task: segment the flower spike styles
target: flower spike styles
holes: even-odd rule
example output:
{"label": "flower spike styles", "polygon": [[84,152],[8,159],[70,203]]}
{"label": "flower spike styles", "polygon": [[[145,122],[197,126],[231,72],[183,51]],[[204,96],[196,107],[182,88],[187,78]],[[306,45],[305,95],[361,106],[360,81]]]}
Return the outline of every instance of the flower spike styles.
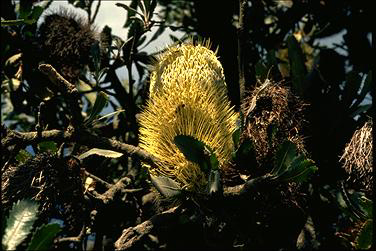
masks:
{"label": "flower spike styles", "polygon": [[235,129],[236,115],[228,99],[223,69],[214,52],[209,49],[205,44],[194,45],[190,43],[169,48],[158,60],[152,73],[150,87],[150,98],[145,109],[140,117],[140,146],[145,150],[161,160],[161,164],[156,169],[150,169],[151,173],[158,175],[165,175],[179,182],[182,186],[191,191],[202,192],[207,183],[207,178],[198,165],[187,160],[174,143],[175,136],[180,135],[192,136],[209,146],[215,152],[222,170],[230,160],[233,149],[232,133]]}

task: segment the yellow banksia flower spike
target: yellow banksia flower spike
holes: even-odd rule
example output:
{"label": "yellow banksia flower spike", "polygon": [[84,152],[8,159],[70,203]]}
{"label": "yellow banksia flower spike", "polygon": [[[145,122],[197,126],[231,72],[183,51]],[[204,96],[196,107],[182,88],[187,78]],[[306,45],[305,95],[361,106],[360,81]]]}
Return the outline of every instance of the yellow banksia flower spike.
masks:
{"label": "yellow banksia flower spike", "polygon": [[188,190],[202,192],[207,183],[207,178],[198,165],[187,160],[174,143],[175,136],[180,135],[192,136],[208,145],[215,153],[222,169],[230,160],[233,149],[232,135],[236,125],[236,115],[228,99],[223,69],[214,52],[209,49],[207,44],[194,45],[191,43],[169,48],[157,61],[154,70],[151,75],[150,86],[150,97],[145,108],[140,117],[140,146],[145,150],[162,161],[157,168],[149,170],[152,174],[167,176],[175,180]]}

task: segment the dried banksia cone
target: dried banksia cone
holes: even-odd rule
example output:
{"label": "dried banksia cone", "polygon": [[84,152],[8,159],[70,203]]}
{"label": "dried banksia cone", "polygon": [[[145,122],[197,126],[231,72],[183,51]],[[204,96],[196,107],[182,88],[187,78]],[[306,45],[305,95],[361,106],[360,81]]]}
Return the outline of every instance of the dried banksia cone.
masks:
{"label": "dried banksia cone", "polygon": [[244,115],[245,124],[245,128],[242,139],[250,139],[254,146],[256,154],[256,158],[260,165],[269,164],[279,145],[286,140],[290,140],[297,145],[299,151],[304,152],[304,146],[302,137],[300,134],[303,118],[303,110],[304,104],[291,92],[289,88],[272,82],[267,78],[262,85],[255,88],[245,100],[241,107]]}
{"label": "dried banksia cone", "polygon": [[174,143],[175,136],[180,135],[191,136],[201,141],[211,148],[215,152],[222,170],[230,160],[233,148],[232,134],[235,128],[236,115],[228,100],[225,80],[222,67],[216,56],[215,52],[211,51],[207,43],[198,45],[186,44],[170,48],[159,58],[151,75],[150,88],[150,97],[145,108],[140,117],[140,146],[145,150],[161,160],[158,168],[150,169],[151,174],[164,175],[176,180],[183,187],[192,191],[203,192],[207,183],[207,178],[198,165],[187,160]]}
{"label": "dried banksia cone", "polygon": [[51,218],[58,217],[66,223],[64,228],[72,235],[78,234],[82,228],[82,224],[84,220],[85,202],[83,195],[83,189],[81,175],[80,164],[75,158],[67,157],[63,159],[59,158],[56,154],[45,153],[41,153],[21,164],[11,166],[7,169],[3,171],[1,179],[2,183],[1,186],[2,196],[1,201],[2,205],[5,210],[9,209],[14,202],[26,198],[31,198],[39,202],[40,206],[40,220],[46,222]]}
{"label": "dried banksia cone", "polygon": [[372,150],[373,146],[372,139],[372,118],[361,127],[361,128],[355,131],[350,141],[346,146],[340,160],[343,164],[344,169],[349,176],[348,183],[355,185],[355,188],[358,188],[366,192],[367,194],[372,195],[372,187],[373,181],[372,174],[373,170],[372,161]]}
{"label": "dried banksia cone", "polygon": [[39,29],[39,42],[45,61],[55,67],[63,76],[65,78],[72,83],[78,80],[80,73],[89,62],[90,58],[90,51],[92,46],[97,43],[93,27],[84,19],[79,17],[73,13],[61,8],[60,10],[55,13],[47,15],[44,20]]}

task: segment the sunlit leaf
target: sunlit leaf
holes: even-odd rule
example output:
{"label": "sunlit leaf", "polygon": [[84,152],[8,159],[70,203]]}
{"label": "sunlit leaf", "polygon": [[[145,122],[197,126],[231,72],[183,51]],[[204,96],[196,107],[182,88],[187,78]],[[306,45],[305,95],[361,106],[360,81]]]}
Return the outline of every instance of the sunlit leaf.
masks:
{"label": "sunlit leaf", "polygon": [[219,170],[214,170],[212,169],[209,174],[208,183],[208,193],[211,194],[215,194],[219,192],[220,190],[221,183],[220,178],[220,174]]}
{"label": "sunlit leaf", "polygon": [[27,250],[48,250],[50,249],[57,234],[62,230],[59,224],[55,223],[51,223],[51,224],[42,225],[42,226],[36,229],[28,246]]}
{"label": "sunlit leaf", "polygon": [[88,157],[92,155],[97,155],[102,156],[108,158],[118,158],[122,156],[124,154],[115,151],[102,149],[94,148],[93,148],[88,151],[80,155],[78,158],[81,160]]}
{"label": "sunlit leaf", "polygon": [[[77,88],[79,92],[88,92],[84,94],[85,98],[89,101],[91,106],[94,106],[96,100],[97,94],[95,91],[91,91],[92,89],[92,87],[91,86],[80,79],[79,80],[76,84],[76,88]],[[92,92],[89,92],[90,91]]]}
{"label": "sunlit leaf", "polygon": [[19,62],[20,58],[21,60],[22,54],[23,53],[18,53],[10,57],[6,60],[5,65],[12,65],[18,62]]}
{"label": "sunlit leaf", "polygon": [[21,200],[14,204],[11,209],[8,217],[6,221],[6,227],[4,231],[4,235],[2,239],[2,244],[5,250],[15,250],[18,245],[29,235],[33,227],[34,222],[37,218],[38,210],[38,205],[36,202],[29,200]]}

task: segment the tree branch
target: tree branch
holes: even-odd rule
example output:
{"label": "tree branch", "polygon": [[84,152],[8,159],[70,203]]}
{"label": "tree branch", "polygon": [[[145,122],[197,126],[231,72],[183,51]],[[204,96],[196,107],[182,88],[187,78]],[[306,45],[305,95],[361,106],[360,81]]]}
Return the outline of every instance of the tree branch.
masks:
{"label": "tree branch", "polygon": [[176,226],[178,217],[182,210],[182,207],[175,207],[170,209],[159,214],[155,215],[148,220],[134,227],[130,227],[126,229],[124,229],[122,234],[115,243],[115,250],[126,250],[129,248],[133,248],[135,249],[140,248],[140,243],[142,243],[144,237],[161,227],[167,227]]}
{"label": "tree branch", "polygon": [[88,132],[84,130],[76,130],[78,131],[70,130],[65,131],[57,130],[52,130],[44,131],[38,136],[38,132],[27,132],[23,133],[7,129],[6,137],[1,140],[2,147],[8,147],[12,145],[16,145],[20,144],[24,145],[35,144],[45,141],[66,142],[76,142],[86,146],[99,148],[111,150],[126,154],[131,157],[138,157],[142,161],[149,164],[154,167],[159,161],[153,156],[147,152],[138,147],[120,142],[120,141],[115,140],[93,135]]}

